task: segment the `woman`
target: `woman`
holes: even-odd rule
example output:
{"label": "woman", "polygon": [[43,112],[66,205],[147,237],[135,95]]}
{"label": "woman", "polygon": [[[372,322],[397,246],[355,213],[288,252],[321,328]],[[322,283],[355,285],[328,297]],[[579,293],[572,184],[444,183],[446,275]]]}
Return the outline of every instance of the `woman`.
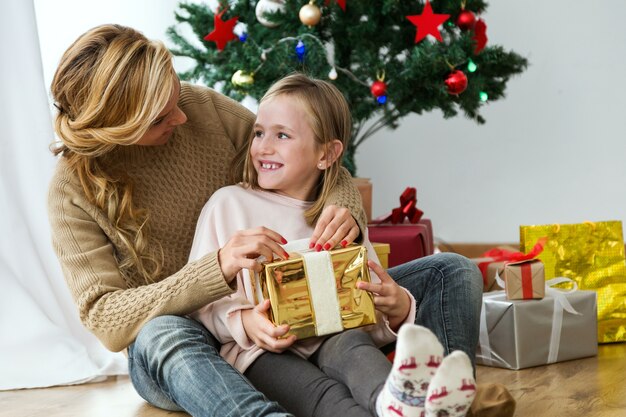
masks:
{"label": "woman", "polygon": [[[210,89],[179,83],[168,51],[161,43],[150,41],[133,29],[112,25],[96,27],[83,35],[64,53],[50,88],[58,111],[54,126],[61,143],[54,152],[61,156],[50,186],[49,207],[53,243],[84,325],[111,350],[118,351],[128,348],[130,377],[140,395],[155,406],[172,410],[184,410],[194,415],[285,415],[281,407],[267,400],[219,356],[219,344],[203,326],[184,315],[235,291],[233,279],[242,268],[259,270],[258,255],[282,254],[279,244],[285,241],[280,235],[264,228],[243,231],[218,250],[187,264],[197,219],[204,204],[215,190],[229,183],[231,159],[244,144],[255,117],[242,106]],[[390,275],[411,292],[418,302],[417,322],[432,329],[444,346],[446,354],[458,348],[472,354],[477,342],[481,278],[465,258],[446,256],[417,261],[395,269]],[[343,170],[337,188],[330,196],[313,232],[312,245],[331,248],[343,241],[353,242],[365,227],[359,196]]]}
{"label": "woman", "polygon": [[[233,292],[233,279],[241,268],[260,268],[254,260],[259,254],[280,253],[281,235],[264,229],[246,231],[216,251],[187,264],[197,218],[205,202],[215,190],[228,184],[230,159],[244,143],[255,117],[236,102],[205,88],[179,84],[168,49],[129,28],[109,25],[95,28],[79,38],[64,54],[52,83],[52,95],[58,109],[54,127],[62,144],[54,151],[61,156],[50,187],[49,206],[54,245],[83,322],[110,350],[119,351],[128,347],[131,378],[138,392],[153,405],[168,409],[183,409],[194,415],[269,415],[284,413],[276,403],[270,403],[219,357],[217,341],[199,324],[183,315]],[[321,229],[320,244],[335,244],[342,240],[354,241],[360,230],[348,210],[329,204],[322,217],[329,226]],[[347,206],[358,214],[358,193],[350,186],[349,176],[345,174],[330,202]]]}

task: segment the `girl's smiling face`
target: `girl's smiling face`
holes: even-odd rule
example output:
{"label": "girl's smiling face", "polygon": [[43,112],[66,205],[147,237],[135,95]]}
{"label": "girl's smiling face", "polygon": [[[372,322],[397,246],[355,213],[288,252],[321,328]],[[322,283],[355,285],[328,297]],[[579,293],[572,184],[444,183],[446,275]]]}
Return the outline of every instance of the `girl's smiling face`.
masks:
{"label": "girl's smiling face", "polygon": [[314,133],[310,126],[307,114],[299,100],[291,96],[282,94],[263,101],[259,106],[256,122],[254,126],[254,136],[250,150],[251,158],[257,173],[258,184],[261,188],[294,198],[302,200],[313,200],[316,195],[316,187],[323,169],[327,167],[324,164],[324,152],[321,146],[316,142]]}

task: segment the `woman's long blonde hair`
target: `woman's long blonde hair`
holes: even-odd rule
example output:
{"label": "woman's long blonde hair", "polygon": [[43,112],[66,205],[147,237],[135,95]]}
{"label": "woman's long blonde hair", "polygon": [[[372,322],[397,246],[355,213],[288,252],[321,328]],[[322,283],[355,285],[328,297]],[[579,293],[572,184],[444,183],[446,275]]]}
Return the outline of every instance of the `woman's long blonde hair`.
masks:
{"label": "woman's long blonde hair", "polygon": [[149,40],[136,30],[118,25],[103,25],[92,29],[78,38],[63,55],[51,85],[51,94],[58,111],[55,120],[55,130],[59,140],[52,152],[62,155],[77,175],[88,199],[106,214],[125,250],[116,254],[121,273],[129,280],[137,281],[133,276],[139,273],[140,282],[153,282],[161,272],[163,255],[159,243],[150,245],[147,227],[149,214],[146,210],[133,206],[133,185],[128,178],[113,177],[102,167],[101,158],[119,146],[135,144],[146,133],[170,100],[176,78],[170,53],[162,43]]}
{"label": "woman's long blonde hair", "polygon": [[[308,117],[308,122],[313,132],[316,143],[327,152],[333,152],[331,142],[336,139],[341,141],[345,150],[351,135],[351,115],[348,103],[343,95],[335,86],[328,82],[310,77],[301,73],[294,73],[283,78],[273,84],[260,101],[260,103],[277,96],[286,95],[294,98],[302,104],[304,110]],[[305,218],[309,224],[314,224],[322,211],[330,193],[337,183],[341,166],[343,152],[335,157],[335,161],[324,170],[317,187],[315,203],[305,212]],[[254,136],[253,131],[246,145],[240,150],[233,162],[233,180],[255,188],[259,188],[257,173],[251,158],[250,150]]]}

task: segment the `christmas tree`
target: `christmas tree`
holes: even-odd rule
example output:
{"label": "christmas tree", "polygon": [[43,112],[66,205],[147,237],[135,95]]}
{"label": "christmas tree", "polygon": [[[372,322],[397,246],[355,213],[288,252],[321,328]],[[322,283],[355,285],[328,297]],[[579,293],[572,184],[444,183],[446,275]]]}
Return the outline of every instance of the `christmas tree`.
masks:
{"label": "christmas tree", "polygon": [[487,42],[486,23],[477,16],[487,8],[483,0],[436,0],[430,2],[392,0],[220,0],[216,11],[203,4],[181,3],[176,13],[178,24],[189,24],[201,42],[202,46],[181,36],[176,26],[168,28],[168,35],[176,46],[172,51],[174,55],[189,57],[196,61],[193,68],[179,75],[184,80],[198,81],[217,88],[238,101],[248,95],[259,100],[274,81],[294,71],[301,71],[316,78],[329,79],[342,91],[351,107],[353,120],[353,136],[344,156],[344,165],[355,175],[354,154],[361,143],[382,128],[396,128],[401,118],[410,113],[418,114],[440,108],[446,118],[456,116],[460,109],[468,117],[479,123],[485,123],[478,110],[487,102],[503,98],[508,78],[525,70],[528,62],[519,55]]}

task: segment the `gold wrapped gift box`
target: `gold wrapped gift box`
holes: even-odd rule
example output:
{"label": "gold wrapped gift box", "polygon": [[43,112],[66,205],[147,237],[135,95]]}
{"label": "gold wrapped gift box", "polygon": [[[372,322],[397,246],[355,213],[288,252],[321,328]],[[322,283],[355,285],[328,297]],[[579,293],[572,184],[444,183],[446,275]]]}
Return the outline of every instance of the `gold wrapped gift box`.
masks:
{"label": "gold wrapped gift box", "polygon": [[598,333],[598,342],[602,343],[626,341],[626,268],[622,227],[621,221],[604,221],[602,222],[588,222],[576,224],[556,224],[520,226],[520,236],[521,250],[526,251],[533,247],[539,238],[546,237],[547,243],[543,251],[538,257],[545,264],[545,279],[556,277],[568,277],[575,281],[580,289],[592,290],[597,293]]}
{"label": "gold wrapped gift box", "polygon": [[[262,272],[256,276],[257,280],[254,284],[257,299],[271,299],[270,320],[276,325],[288,324],[290,328],[288,334],[294,334],[299,339],[323,335],[318,328],[319,323],[311,293],[311,281],[321,277],[308,277],[303,255],[306,251],[290,253],[290,259],[265,264]],[[334,275],[335,291],[326,297],[337,296],[342,329],[354,328],[377,323],[373,299],[370,293],[356,288],[356,283],[360,281],[370,282],[370,274],[367,265],[367,249],[362,246],[351,246],[329,251]]]}

